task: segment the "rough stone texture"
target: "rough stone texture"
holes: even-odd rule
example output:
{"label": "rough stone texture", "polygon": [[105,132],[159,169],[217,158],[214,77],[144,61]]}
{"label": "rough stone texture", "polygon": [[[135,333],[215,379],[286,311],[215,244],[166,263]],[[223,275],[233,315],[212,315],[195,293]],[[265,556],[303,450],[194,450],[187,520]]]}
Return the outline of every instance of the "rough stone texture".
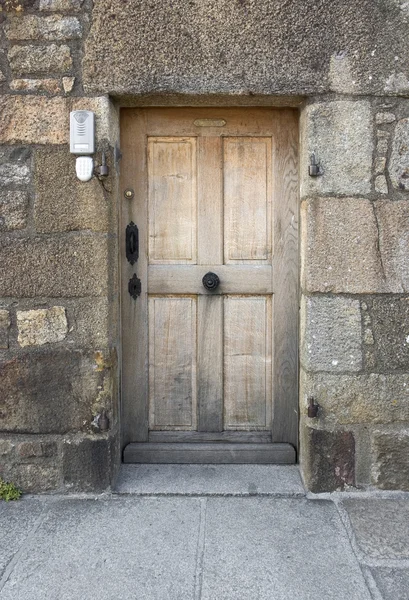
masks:
{"label": "rough stone texture", "polygon": [[402,528],[402,523],[409,523],[409,500],[392,499],[345,499],[342,503],[349,515],[357,543],[361,551],[368,557],[375,559],[409,559],[409,538],[407,534],[407,528]]}
{"label": "rough stone texture", "polygon": [[57,455],[57,444],[54,442],[48,442],[50,443],[33,441],[29,442],[21,442],[17,447],[17,452],[20,457],[24,459],[39,458],[48,458]]}
{"label": "rough stone texture", "polygon": [[[125,3],[121,0],[95,0],[91,33],[88,38],[83,66],[85,87],[92,92],[111,90],[116,94],[136,94],[157,92],[206,93],[311,94],[334,90],[346,93],[384,93],[387,84],[393,93],[398,93],[403,83],[396,80],[409,60],[409,49],[405,41],[407,26],[399,6],[381,1],[365,0],[359,3],[334,0],[330,3],[320,0],[297,0],[291,3],[291,9],[279,0],[272,0],[268,2],[211,0],[198,4],[177,0],[171,4],[154,3],[144,0]],[[346,83],[335,73],[329,73],[333,56],[340,62],[345,57],[348,62],[347,68],[340,69]],[[134,34],[138,22],[138,35]]]}
{"label": "rough stone texture", "polygon": [[90,348],[104,348],[115,342],[117,333],[116,328],[119,320],[118,315],[118,300],[110,302],[108,298],[93,298],[87,299],[85,298],[67,302],[67,311],[70,327],[70,331],[67,340],[67,344],[71,344],[75,347]]}
{"label": "rough stone texture", "polygon": [[378,227],[373,205],[369,200],[354,198],[317,198],[302,202],[302,222],[304,226],[302,234],[302,279],[304,289],[310,292],[357,293],[384,291],[385,287],[382,270],[382,265],[378,245]]}
{"label": "rough stone texture", "polygon": [[84,1],[85,0],[40,0],[40,4],[39,8],[43,11],[79,11]]}
{"label": "rough stone texture", "polygon": [[2,70],[0,68],[0,83],[6,81],[6,78]]}
{"label": "rough stone texture", "polygon": [[301,309],[301,363],[307,370],[340,372],[345,371],[360,371],[362,364],[361,335],[361,320],[358,300],[340,297],[303,297]]}
{"label": "rough stone texture", "polygon": [[0,296],[25,297],[43,296],[48,297],[99,296],[107,294],[111,286],[116,286],[109,268],[108,249],[108,239],[101,235],[66,235],[57,237],[40,237],[29,239],[4,238],[0,243]]}
{"label": "rough stone texture", "polygon": [[371,569],[371,572],[381,593],[384,600],[406,600],[407,598],[409,587],[409,569],[401,569],[397,568],[395,569],[381,568]]}
{"label": "rough stone texture", "polygon": [[96,140],[110,140],[113,145],[117,138],[118,120],[117,115],[108,98],[103,97],[97,98],[50,98],[27,95],[0,96],[0,108],[2,116],[2,126],[0,130],[0,143],[7,144],[65,144],[69,142],[69,111],[74,110],[86,109],[93,110],[96,114]]}
{"label": "rough stone texture", "polygon": [[388,187],[386,177],[383,175],[378,175],[375,179],[375,191],[382,194],[388,194]]}
{"label": "rough stone texture", "polygon": [[372,437],[372,449],[373,455],[372,480],[374,484],[382,489],[387,489],[392,490],[396,489],[409,491],[409,430],[404,430],[398,433],[375,431]]}
{"label": "rough stone texture", "polygon": [[379,138],[377,144],[377,153],[381,155],[385,155],[388,151],[388,140],[384,138]]}
{"label": "rough stone texture", "polygon": [[[308,105],[302,113],[301,128],[303,141],[300,155],[301,175],[301,197],[324,194],[357,195],[366,194],[371,191],[371,176],[373,147],[372,136],[372,115],[369,101],[337,101]],[[322,174],[314,178],[308,176],[307,166],[310,162],[310,156],[314,151],[321,168]]]}
{"label": "rough stone texture", "polygon": [[388,112],[381,112],[376,114],[376,124],[389,124],[395,121],[396,120],[396,116],[392,113]]}
{"label": "rough stone texture", "polygon": [[25,493],[38,493],[45,492],[57,489],[61,486],[61,476],[60,469],[52,465],[28,464],[21,464],[13,467],[11,471],[13,482]]}
{"label": "rough stone texture", "polygon": [[14,46],[9,50],[8,55],[11,70],[17,74],[43,73],[48,74],[54,72],[58,73],[63,72],[69,72],[73,65],[70,48],[65,45],[60,46],[53,44],[45,46]]}
{"label": "rough stone texture", "polygon": [[7,349],[9,344],[9,331],[11,323],[10,314],[8,310],[2,310],[1,308],[0,313],[0,349]]}
{"label": "rough stone texture", "polygon": [[0,185],[6,187],[6,186],[15,185],[21,186],[30,183],[30,167],[26,164],[20,164],[13,161],[8,161],[0,163]]}
{"label": "rough stone texture", "polygon": [[63,77],[62,80],[63,88],[65,93],[67,94],[71,92],[74,86],[75,81],[75,77]]}
{"label": "rough stone texture", "polygon": [[80,438],[65,441],[63,445],[63,473],[64,483],[69,487],[71,491],[103,491],[110,485],[110,447],[108,439]]}
{"label": "rough stone texture", "polygon": [[19,433],[63,433],[88,427],[92,420],[91,405],[98,396],[103,386],[104,379],[107,375],[108,367],[101,360],[101,352],[50,350],[24,354],[3,360],[0,364],[0,376],[2,384],[2,393],[0,399],[0,430]]}
{"label": "rough stone texture", "polygon": [[5,26],[5,30],[7,37],[11,40],[18,40],[16,41],[29,40],[61,41],[79,38],[82,33],[81,25],[78,19],[74,17],[63,17],[59,15],[54,15],[46,17],[39,17],[35,15],[27,15],[16,17],[10,17]]}
{"label": "rough stone texture", "polygon": [[373,356],[376,370],[385,372],[398,370],[409,371],[409,297],[398,298],[392,297],[379,297],[372,300],[369,310],[371,318],[371,329],[374,341],[373,346],[369,349]]}
{"label": "rough stone texture", "polygon": [[386,167],[386,158],[384,157],[378,157],[375,159],[374,170],[376,174],[381,173],[383,173]]}
{"label": "rough stone texture", "polygon": [[35,183],[36,191],[34,211],[36,232],[53,232],[72,231],[84,229],[96,231],[109,231],[109,221],[110,203],[98,179],[94,177],[87,183],[80,182],[76,176],[75,165],[76,156],[71,155],[67,146],[57,148],[53,147],[37,150],[35,157]]}
{"label": "rough stone texture", "polygon": [[392,184],[396,189],[409,190],[409,118],[406,118],[399,121],[396,126],[392,146],[392,152],[388,168]]}
{"label": "rough stone texture", "polygon": [[5,456],[9,455],[13,452],[14,448],[14,444],[11,441],[7,440],[0,440],[0,456]]}
{"label": "rough stone texture", "polygon": [[57,94],[61,92],[61,85],[58,79],[15,79],[10,82],[10,86],[11,90],[16,91],[23,91],[28,93],[45,92],[49,94]]}
{"label": "rough stone texture", "polygon": [[355,440],[352,432],[344,431],[325,431],[302,426],[301,431],[301,452],[303,457],[302,468],[304,481],[308,489],[315,493],[329,492],[337,490],[342,490],[346,487],[355,485]]}
{"label": "rough stone texture", "polygon": [[0,191],[0,231],[9,231],[23,229],[27,226],[28,196],[27,192],[19,190],[7,191]]}
{"label": "rough stone texture", "polygon": [[59,342],[65,339],[68,329],[65,308],[60,306],[54,306],[50,308],[25,311],[17,311],[18,342],[22,347]]}
{"label": "rough stone texture", "polygon": [[396,293],[400,293],[409,291],[409,262],[407,258],[409,254],[409,230],[408,226],[409,218],[409,202],[405,201],[394,201],[383,200],[375,203],[375,207],[379,228],[379,245],[388,291]]}
{"label": "rough stone texture", "polygon": [[320,423],[325,427],[354,424],[372,424],[409,422],[409,374],[401,374],[397,375],[372,373],[368,374],[352,375],[311,374],[301,370],[300,382],[301,396],[306,414],[307,397],[312,396],[320,406],[319,415]]}

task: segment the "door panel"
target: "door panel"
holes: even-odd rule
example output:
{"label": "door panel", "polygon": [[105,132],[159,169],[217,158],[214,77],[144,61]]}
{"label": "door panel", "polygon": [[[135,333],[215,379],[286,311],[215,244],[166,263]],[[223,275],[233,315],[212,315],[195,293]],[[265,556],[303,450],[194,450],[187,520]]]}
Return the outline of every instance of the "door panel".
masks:
{"label": "door panel", "polygon": [[225,380],[224,387],[225,429],[271,429],[271,404],[272,400],[271,391],[272,370],[271,349],[271,297],[261,296],[255,297],[227,296],[224,300],[224,374]]}
{"label": "door panel", "polygon": [[[245,462],[271,459],[275,451],[257,451],[256,445],[278,441],[296,445],[297,367],[296,363],[297,281],[293,268],[297,263],[297,179],[296,165],[297,119],[294,110],[252,109],[191,109],[127,109],[123,111],[121,144],[124,150],[122,186],[136,190],[134,199],[123,208],[123,227],[132,219],[140,229],[140,259],[134,267],[123,260],[123,383],[125,427],[125,443],[155,441],[153,456],[165,456],[164,448],[157,448],[159,442],[172,449],[169,455],[181,459],[180,449],[174,454],[172,443],[213,441],[217,444],[242,443],[249,446],[231,454],[233,463],[245,455]],[[136,272],[142,283],[142,296],[130,302],[126,282]],[[208,271],[219,275],[221,285],[214,291],[207,291],[201,281]],[[230,452],[224,448],[215,449],[215,456],[228,457]],[[289,458],[292,453],[280,447],[277,456]],[[134,448],[128,455],[134,458],[138,453]]]}
{"label": "door panel", "polygon": [[149,361],[150,429],[196,429],[196,414],[197,397],[196,384],[196,298],[172,297],[149,297]]}
{"label": "door panel", "polygon": [[271,138],[239,137],[241,138],[224,138],[224,153],[223,157],[224,171],[224,204],[225,226],[224,242],[225,263],[248,261],[271,261],[271,173],[272,167]]}

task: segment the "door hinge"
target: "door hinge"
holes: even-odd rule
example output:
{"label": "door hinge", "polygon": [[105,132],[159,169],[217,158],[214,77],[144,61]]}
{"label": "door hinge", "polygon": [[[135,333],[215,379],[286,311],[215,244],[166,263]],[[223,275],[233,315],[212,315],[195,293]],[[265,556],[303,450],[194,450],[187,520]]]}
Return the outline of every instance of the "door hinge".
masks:
{"label": "door hinge", "polygon": [[139,233],[138,228],[132,220],[126,228],[126,257],[129,263],[132,265],[138,260],[139,256]]}

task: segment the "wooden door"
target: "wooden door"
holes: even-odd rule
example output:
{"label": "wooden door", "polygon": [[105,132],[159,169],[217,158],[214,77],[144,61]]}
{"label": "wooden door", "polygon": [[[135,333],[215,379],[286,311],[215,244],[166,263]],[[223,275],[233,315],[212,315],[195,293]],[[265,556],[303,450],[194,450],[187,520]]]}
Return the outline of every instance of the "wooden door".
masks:
{"label": "wooden door", "polygon": [[[139,257],[133,266],[125,256],[126,239],[122,240],[123,419],[126,462],[294,462],[297,437],[297,325],[298,303],[297,113],[291,109],[240,108],[123,109],[121,122],[122,172],[122,233],[131,221],[138,227]],[[141,293],[134,299],[129,292],[129,280],[139,278]]]}

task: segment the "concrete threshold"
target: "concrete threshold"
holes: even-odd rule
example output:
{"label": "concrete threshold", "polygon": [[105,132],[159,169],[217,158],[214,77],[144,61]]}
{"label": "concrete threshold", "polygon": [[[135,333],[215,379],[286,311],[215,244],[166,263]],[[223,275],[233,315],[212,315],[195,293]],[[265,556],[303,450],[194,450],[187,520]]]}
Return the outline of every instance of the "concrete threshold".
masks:
{"label": "concrete threshold", "polygon": [[115,488],[115,494],[131,494],[141,496],[239,496],[304,497],[306,493],[301,478],[298,467],[294,465],[231,465],[221,464],[217,465],[203,464],[199,465],[149,464],[142,464],[128,465],[122,464]]}

